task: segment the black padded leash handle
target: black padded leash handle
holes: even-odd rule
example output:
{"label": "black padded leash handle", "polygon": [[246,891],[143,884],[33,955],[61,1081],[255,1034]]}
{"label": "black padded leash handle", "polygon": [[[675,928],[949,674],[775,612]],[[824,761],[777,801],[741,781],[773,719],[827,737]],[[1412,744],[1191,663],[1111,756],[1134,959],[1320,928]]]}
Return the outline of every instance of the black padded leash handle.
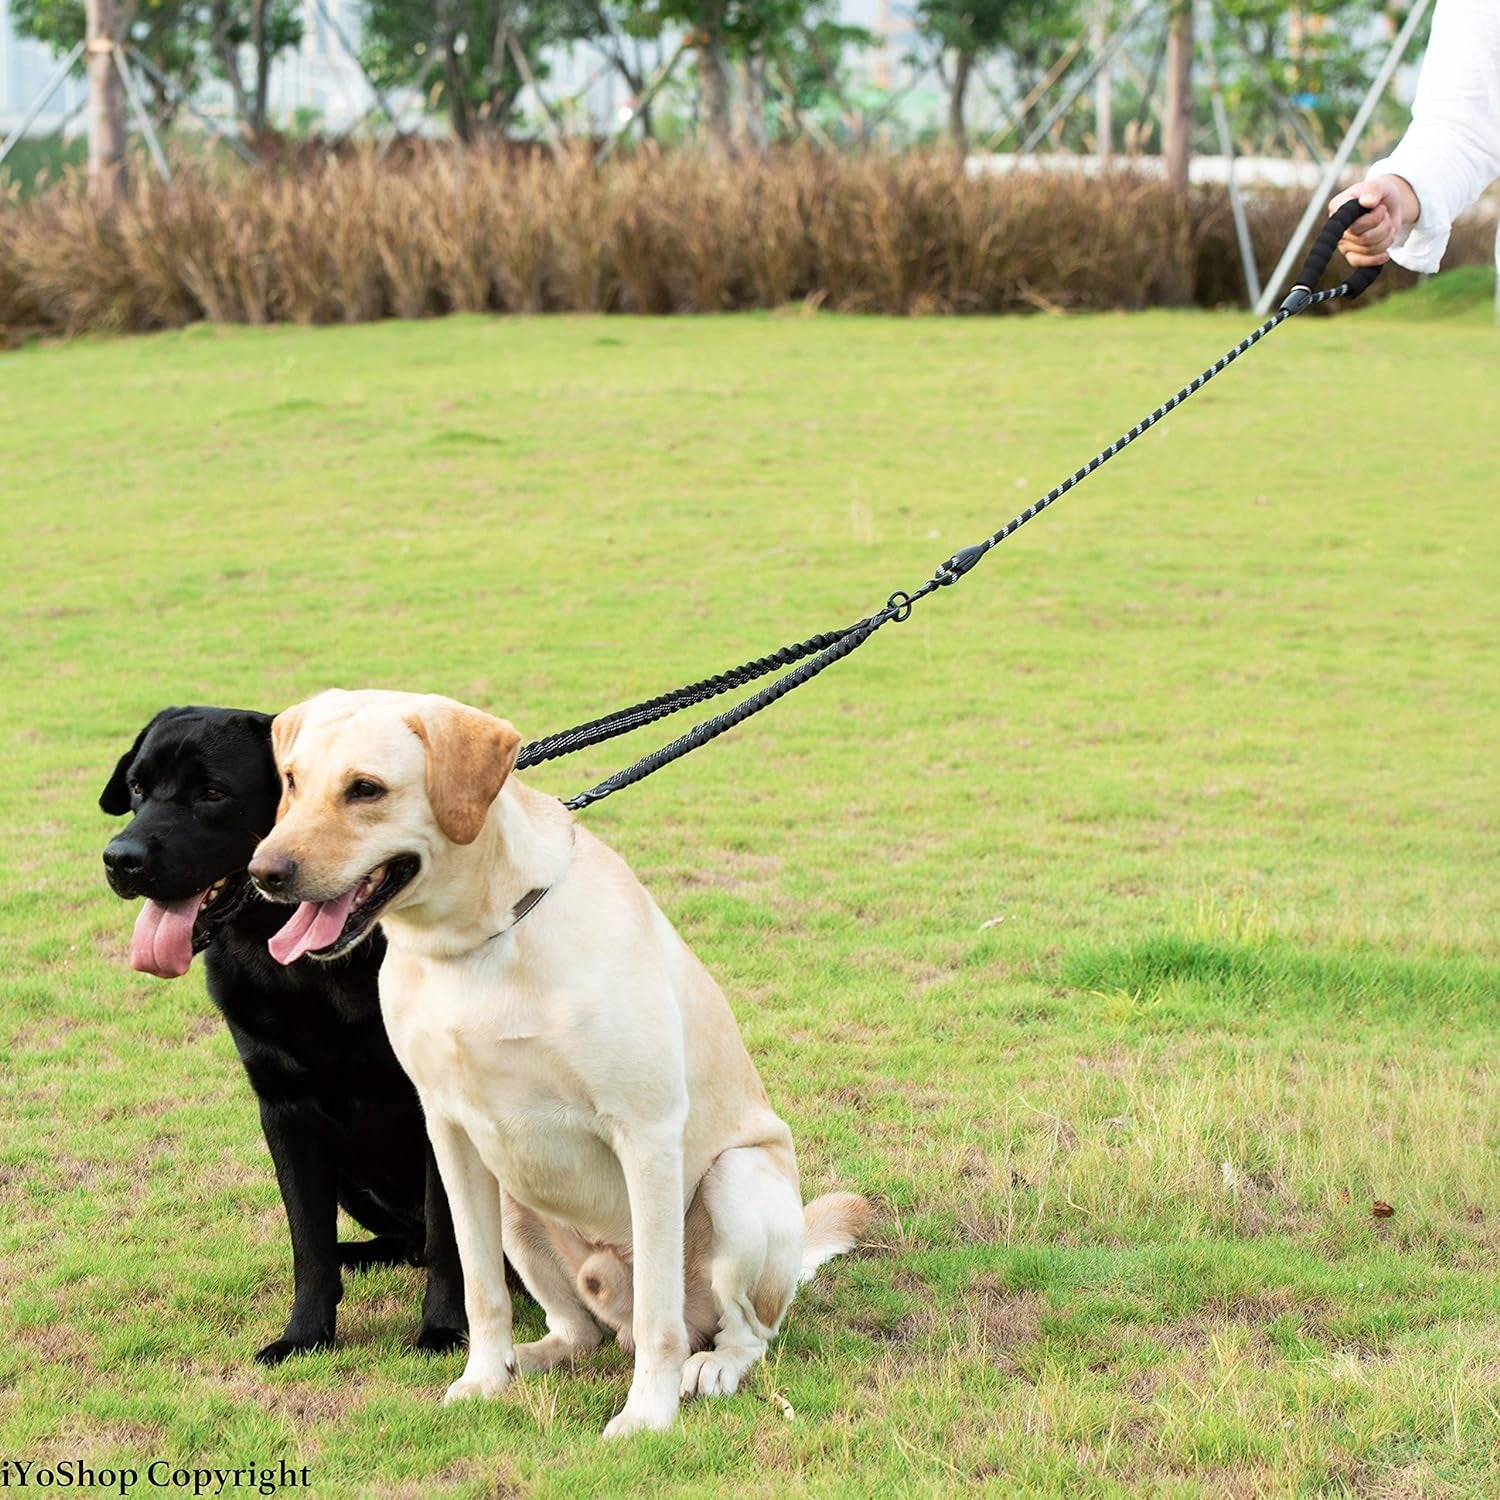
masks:
{"label": "black padded leash handle", "polygon": [[[1369,211],[1360,205],[1357,199],[1351,199],[1330,215],[1308,254],[1293,286],[1281,304],[1281,310],[1288,313],[1298,312],[1312,301],[1340,239],[1349,228]],[[1374,281],[1382,270],[1382,266],[1358,267],[1338,290],[1337,294],[1349,298],[1359,297]]]}

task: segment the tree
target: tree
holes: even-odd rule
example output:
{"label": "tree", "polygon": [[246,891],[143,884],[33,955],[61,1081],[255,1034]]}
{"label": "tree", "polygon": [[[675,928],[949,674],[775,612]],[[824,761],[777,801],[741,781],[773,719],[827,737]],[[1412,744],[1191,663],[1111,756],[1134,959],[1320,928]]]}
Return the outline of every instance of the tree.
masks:
{"label": "tree", "polygon": [[467,142],[487,133],[501,133],[511,124],[525,80],[512,49],[519,50],[536,79],[548,76],[542,53],[551,46],[592,36],[598,8],[587,0],[439,0],[436,6],[424,0],[370,0],[366,13],[362,60],[373,81],[381,87],[407,86],[422,90],[429,106],[446,109],[456,137]]}
{"label": "tree", "polygon": [[989,57],[1006,50],[1019,60],[1054,42],[1061,28],[1076,25],[1072,3],[1058,4],[1043,0],[920,0],[916,13],[920,31],[937,42],[949,60],[938,67],[948,92],[948,135],[960,152],[968,149],[964,110],[968,87],[976,66]]}
{"label": "tree", "polygon": [[[300,44],[302,29],[297,0],[182,0],[117,0],[113,5],[123,37],[154,64],[158,71],[184,94],[192,94],[205,70],[225,78],[230,85],[239,121],[248,129],[257,132],[265,128],[269,73],[276,56]],[[85,35],[85,0],[12,0],[11,11],[18,33],[39,40],[60,52],[70,48]],[[173,112],[170,97],[149,75],[142,79],[159,117],[169,119]],[[241,72],[242,50],[252,47],[252,77],[247,87]]]}
{"label": "tree", "polygon": [[[1221,0],[1222,24],[1211,35],[1234,134],[1257,149],[1277,149],[1277,136],[1284,127],[1327,144],[1339,137],[1366,90],[1404,8],[1385,0],[1307,0],[1293,8],[1278,0]],[[1405,125],[1405,112],[1388,100],[1386,123],[1398,129]],[[1412,55],[1420,55],[1426,32],[1418,30]],[[1380,136],[1379,115],[1374,135]]]}
{"label": "tree", "polygon": [[[797,53],[800,39],[822,27],[834,9],[834,0],[665,0],[617,0],[637,28],[681,28],[691,37],[696,56],[701,124],[711,149],[733,151],[738,143],[758,144],[764,140],[768,77],[778,72],[778,59]],[[737,143],[730,77],[732,69],[740,74],[743,126]],[[837,39],[836,31],[823,33],[830,45]]]}
{"label": "tree", "polygon": [[[208,42],[215,71],[228,82],[235,101],[236,115],[255,135],[266,129],[270,66],[279,54],[300,45],[303,33],[301,16],[294,0],[210,0],[207,17]],[[239,62],[247,45],[251,53],[252,74],[248,86]]]}
{"label": "tree", "polygon": [[[654,73],[643,51],[645,45],[655,43],[659,52],[662,38],[662,18],[654,8],[611,0],[587,0],[591,14],[590,37],[619,75],[635,100],[643,100]],[[653,133],[653,106],[649,100],[640,106],[638,117],[644,135],[649,138]]]}

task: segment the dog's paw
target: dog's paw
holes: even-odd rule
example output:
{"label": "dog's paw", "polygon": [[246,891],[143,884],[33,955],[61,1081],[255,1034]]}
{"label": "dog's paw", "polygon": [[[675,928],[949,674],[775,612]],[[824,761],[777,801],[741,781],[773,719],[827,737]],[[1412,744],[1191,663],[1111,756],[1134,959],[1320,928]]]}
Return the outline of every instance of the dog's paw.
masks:
{"label": "dog's paw", "polygon": [[463,1375],[449,1386],[443,1398],[443,1404],[447,1405],[470,1399],[493,1399],[503,1394],[513,1377],[514,1369],[512,1364],[508,1363],[495,1369],[477,1372],[466,1369]]}
{"label": "dog's paw", "polygon": [[444,1354],[463,1347],[467,1340],[466,1329],[434,1325],[423,1325],[417,1336],[415,1346],[418,1351],[425,1354]]}
{"label": "dog's paw", "polygon": [[596,1330],[592,1330],[592,1338],[561,1332],[550,1332],[539,1340],[518,1345],[515,1350],[514,1360],[517,1371],[522,1374],[541,1373],[571,1363],[593,1351],[601,1340]]}
{"label": "dog's paw", "polygon": [[742,1373],[740,1359],[727,1357],[713,1349],[690,1355],[683,1368],[680,1390],[683,1399],[701,1396],[728,1396],[737,1392]]}
{"label": "dog's paw", "polygon": [[255,1361],[263,1366],[276,1366],[296,1354],[331,1348],[334,1342],[333,1336],[329,1334],[311,1339],[289,1339],[284,1337],[273,1341],[256,1352]]}
{"label": "dog's paw", "polygon": [[665,1432],[671,1428],[676,1416],[678,1403],[676,1398],[645,1399],[632,1392],[624,1408],[607,1424],[602,1435],[607,1441],[644,1431]]}

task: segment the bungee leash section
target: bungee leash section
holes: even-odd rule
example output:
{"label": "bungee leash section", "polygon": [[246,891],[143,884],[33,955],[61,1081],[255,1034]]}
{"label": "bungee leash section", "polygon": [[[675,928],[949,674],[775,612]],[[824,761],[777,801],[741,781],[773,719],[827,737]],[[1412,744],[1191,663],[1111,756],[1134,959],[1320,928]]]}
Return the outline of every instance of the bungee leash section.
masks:
{"label": "bungee leash section", "polygon": [[1156,424],[1287,319],[1306,308],[1335,298],[1356,298],[1378,277],[1380,266],[1361,268],[1333,289],[1317,290],[1339,238],[1366,211],[1353,199],[1330,216],[1278,311],[1143,419],[989,537],[954,553],[918,589],[893,592],[882,609],[838,630],[817,634],[729,670],[524,745],[515,769],[525,769],[596,745],[748,684],[784,667],[794,668],[729,709],[703,721],[665,745],[564,802],[570,810],[583,809],[639,781],[751,717],[857,649],[889,621],[906,621],[917,603],[940,588],[952,585],[974,568],[983,557]]}

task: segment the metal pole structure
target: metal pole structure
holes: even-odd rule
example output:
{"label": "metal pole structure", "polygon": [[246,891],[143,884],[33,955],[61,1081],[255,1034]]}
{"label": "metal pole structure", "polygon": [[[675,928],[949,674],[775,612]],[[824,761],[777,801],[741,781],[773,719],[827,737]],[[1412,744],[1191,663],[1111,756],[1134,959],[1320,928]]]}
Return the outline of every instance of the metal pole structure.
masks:
{"label": "metal pole structure", "polygon": [[1199,45],[1209,83],[1213,116],[1221,150],[1226,158],[1227,189],[1245,282],[1247,303],[1252,305],[1260,298],[1261,290],[1253,247],[1236,173],[1236,158],[1214,54],[1212,27],[1201,24],[1209,17],[1199,13]]}
{"label": "metal pole structure", "polygon": [[[1095,80],[1094,99],[1096,149],[1102,166],[1107,164],[1113,152],[1112,97],[1113,91],[1113,79],[1111,67],[1107,64],[1099,70]],[[1106,41],[1107,29],[1108,0],[1095,0],[1094,15],[1091,30],[1091,42],[1096,51],[1101,50]]]}
{"label": "metal pole structure", "polygon": [[41,92],[12,132],[0,147],[0,164],[4,161],[50,101],[84,51],[85,42],[80,40],[71,50],[50,78]]}
{"label": "metal pole structure", "polygon": [[1020,146],[1018,155],[1027,155],[1044,139],[1053,126],[1091,84],[1100,70],[1108,65],[1127,39],[1129,34],[1157,0],[1139,0],[1139,2],[1062,97]]}
{"label": "metal pole structure", "polygon": [[601,147],[594,157],[594,166],[599,166],[608,160],[617,146],[668,79],[688,46],[693,34],[689,32],[685,35],[667,61],[661,65],[654,77],[642,92],[628,117]]}
{"label": "metal pole structure", "polygon": [[[401,124],[405,117],[406,105],[404,101],[396,116],[390,120],[388,130],[376,153],[376,162],[383,162],[401,135]],[[433,45],[429,50],[420,69],[410,88],[413,95],[421,98],[429,74],[443,56],[442,50]],[[357,122],[344,134],[351,137],[368,116],[367,109]]]}
{"label": "metal pole structure", "polygon": [[170,99],[184,109],[233,150],[247,165],[260,166],[259,157],[231,131],[198,108],[185,92],[160,72],[146,55],[133,46],[127,46],[128,59],[133,66],[145,72]]}
{"label": "metal pole structure", "polygon": [[169,184],[173,179],[159,140],[137,88],[135,79],[125,59],[123,46],[116,46],[113,51],[114,62],[139,129],[145,137],[156,171],[163,182]]}
{"label": "metal pole structure", "polygon": [[507,44],[524,84],[529,87],[541,108],[550,147],[555,158],[563,161],[567,155],[567,148],[562,136],[561,129],[550,104],[542,92],[524,51],[516,40],[513,30],[508,30],[506,38]]}
{"label": "metal pole structure", "polygon": [[375,98],[388,120],[395,118],[395,114],[384,91],[376,85],[365,68],[347,35],[324,0],[312,0],[313,6],[340,44],[344,52],[359,69]]}
{"label": "metal pole structure", "polygon": [[1255,306],[1255,315],[1263,317],[1299,254],[1313,224],[1326,215],[1326,202],[1368,121],[1390,81],[1432,0],[1414,0],[1406,19],[1332,159],[1327,165],[1299,223]]}
{"label": "metal pole structure", "polygon": [[1020,102],[1016,105],[1014,119],[988,138],[980,149],[980,154],[992,153],[1004,139],[1014,131],[1019,131],[1026,115],[1035,104],[1058,80],[1068,69],[1082,48],[1082,37],[1075,37],[1068,44],[1060,56]]}

